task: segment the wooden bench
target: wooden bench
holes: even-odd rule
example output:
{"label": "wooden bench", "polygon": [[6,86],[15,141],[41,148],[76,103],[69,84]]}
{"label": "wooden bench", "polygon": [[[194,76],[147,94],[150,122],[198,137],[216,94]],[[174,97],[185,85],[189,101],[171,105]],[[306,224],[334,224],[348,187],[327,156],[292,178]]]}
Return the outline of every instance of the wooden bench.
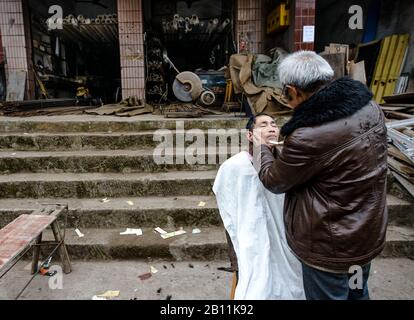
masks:
{"label": "wooden bench", "polygon": [[[0,279],[33,247],[33,254],[31,271],[32,275],[36,275],[39,271],[39,259],[41,246],[53,244],[56,245],[49,258],[59,249],[63,272],[67,274],[71,272],[71,268],[69,256],[64,241],[65,237],[66,223],[63,236],[61,233],[57,219],[63,213],[67,214],[68,205],[56,204],[51,205],[47,205],[29,214],[23,214],[2,229],[0,231]],[[42,241],[43,232],[50,226],[54,236],[55,242]]]}

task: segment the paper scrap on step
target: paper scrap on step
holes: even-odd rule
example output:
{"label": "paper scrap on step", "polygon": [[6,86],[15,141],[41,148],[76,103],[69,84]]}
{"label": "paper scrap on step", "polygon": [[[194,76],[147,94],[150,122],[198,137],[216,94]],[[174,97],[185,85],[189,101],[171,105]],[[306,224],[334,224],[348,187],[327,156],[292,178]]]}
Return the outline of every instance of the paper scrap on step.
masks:
{"label": "paper scrap on step", "polygon": [[134,202],[132,201],[127,201],[127,203],[128,205],[133,206],[134,204]]}
{"label": "paper scrap on step", "polygon": [[151,266],[150,267],[151,273],[154,274],[158,272],[158,271],[155,267]]}
{"label": "paper scrap on step", "polygon": [[118,297],[120,295],[120,291],[106,291],[105,293],[98,295],[97,295],[93,297],[97,297],[99,301],[100,300],[99,298],[110,299],[115,298],[113,297]]}
{"label": "paper scrap on step", "polygon": [[80,236],[80,238],[84,237],[84,235],[79,229],[75,229],[75,231],[79,238]]}
{"label": "paper scrap on step", "polygon": [[102,203],[106,203],[110,201],[108,198],[105,198],[100,200]]}
{"label": "paper scrap on step", "polygon": [[206,203],[202,201],[200,201],[198,205],[198,207],[205,207]]}
{"label": "paper scrap on step", "polygon": [[192,234],[197,234],[201,233],[201,230],[197,228],[196,228],[192,230]]}
{"label": "paper scrap on step", "polygon": [[178,231],[162,234],[161,233],[161,237],[164,239],[167,239],[172,237],[181,235],[186,233],[186,231],[184,230],[178,230]]}
{"label": "paper scrap on step", "polygon": [[158,227],[154,229],[155,231],[161,234],[166,234],[168,233],[164,230]]}
{"label": "paper scrap on step", "polygon": [[142,229],[139,229],[127,228],[125,231],[120,233],[120,235],[134,235],[141,236],[143,234]]}

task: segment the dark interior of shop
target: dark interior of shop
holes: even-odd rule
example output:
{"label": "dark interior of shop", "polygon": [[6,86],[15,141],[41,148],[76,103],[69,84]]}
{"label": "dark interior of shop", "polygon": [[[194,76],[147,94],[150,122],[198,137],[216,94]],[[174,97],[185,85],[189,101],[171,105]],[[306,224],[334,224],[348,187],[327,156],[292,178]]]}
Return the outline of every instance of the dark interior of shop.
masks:
{"label": "dark interior of shop", "polygon": [[[116,18],[117,8],[116,0],[106,0],[95,3],[91,1],[67,1],[57,0],[49,1],[31,0],[28,2],[31,22],[31,26],[33,61],[39,80],[43,83],[48,95],[54,98],[73,98],[77,94],[81,96],[93,96],[101,99],[105,103],[111,103],[118,99],[117,94],[121,85],[120,72],[119,44]],[[53,5],[61,6],[62,10],[62,21],[63,29],[59,28],[59,20],[47,20],[54,14],[48,10]],[[44,94],[37,82],[37,96],[40,97]]]}
{"label": "dark interior of shop", "polygon": [[[222,78],[221,84],[225,88],[224,72],[217,71],[228,63],[230,56],[236,52],[235,43],[233,38],[235,9],[234,1],[216,0],[199,0],[189,1],[145,0],[144,5],[144,26],[146,34],[146,52],[147,68],[146,73],[147,100],[157,101],[162,97],[174,100],[171,88],[172,83],[178,72],[189,71],[196,72],[201,77],[204,84],[210,81],[211,77]],[[167,62],[165,56],[174,64],[175,68]]]}

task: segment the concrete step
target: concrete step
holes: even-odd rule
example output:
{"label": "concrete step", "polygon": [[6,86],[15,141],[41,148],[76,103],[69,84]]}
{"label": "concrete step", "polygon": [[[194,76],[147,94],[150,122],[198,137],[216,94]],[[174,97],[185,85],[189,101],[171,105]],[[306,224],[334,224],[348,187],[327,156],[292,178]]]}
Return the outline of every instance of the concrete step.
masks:
{"label": "concrete step", "polygon": [[6,175],[0,175],[0,195],[4,198],[92,198],[144,196],[168,196],[191,195],[212,195],[211,189],[217,172],[215,171],[177,171],[161,173],[131,173],[127,174],[115,173],[63,173],[59,174],[45,173],[22,173]]}
{"label": "concrete step", "polygon": [[[28,213],[41,207],[41,203],[63,203],[68,205],[68,213],[67,226],[73,228],[134,228],[160,226],[174,229],[182,226],[197,225],[201,227],[210,226],[220,226],[221,222],[215,198],[214,196],[200,196],[159,197],[148,197],[110,198],[108,202],[102,202],[101,199],[0,199],[0,227],[3,227],[15,219],[21,214]],[[205,203],[205,206],[198,206],[201,201]],[[132,201],[132,205],[128,204],[128,201]],[[63,216],[61,221],[64,222]]]}
{"label": "concrete step", "polygon": [[[85,237],[79,238],[73,229],[67,229],[66,234],[66,241],[69,253],[72,259],[79,259],[88,260],[95,259],[99,260],[114,259],[146,259],[148,258],[180,261],[187,260],[219,260],[228,258],[228,251],[224,229],[220,227],[215,227],[203,228],[199,234],[192,234],[193,227],[185,227],[186,234],[166,239],[162,239],[160,235],[151,228],[142,228],[143,236],[129,235],[119,235],[126,230],[122,228],[108,229],[85,229],[81,230]],[[47,230],[44,234],[44,241],[53,240],[53,236],[51,232]],[[51,247],[46,246],[44,252],[51,249]],[[176,230],[168,229],[167,232],[177,231]]]}
{"label": "concrete step", "polygon": [[15,133],[11,132],[5,133],[0,133],[0,149],[4,150],[27,151],[55,151],[78,150],[107,150],[130,149],[137,149],[145,147],[156,146],[160,142],[153,142],[155,131],[143,131],[141,132],[96,132],[92,133],[88,132],[46,133],[41,132],[31,133]]}
{"label": "concrete step", "polygon": [[[196,196],[158,197],[144,197],[108,198],[109,202],[103,203],[100,198],[90,199],[0,199],[0,227],[7,225],[21,214],[28,213],[40,207],[42,203],[63,203],[68,205],[68,227],[75,228],[135,228],[156,226],[174,228],[196,225],[203,227],[221,225],[221,221],[214,196]],[[414,227],[414,204],[399,199],[388,194],[389,223],[396,225]],[[199,207],[199,202],[204,202],[205,206]],[[127,203],[132,200],[132,205]]]}
{"label": "concrete step", "polygon": [[19,132],[24,133],[45,132],[49,133],[76,132],[137,132],[161,129],[168,129],[175,130],[177,126],[177,121],[183,122],[185,129],[192,129],[237,128],[244,128],[246,124],[247,118],[229,115],[211,116],[205,116],[202,118],[189,119],[189,118],[178,119],[164,118],[163,116],[149,115],[145,115],[137,117],[125,118],[113,116],[73,115],[66,115],[64,116],[46,116],[24,117],[0,117],[0,132],[7,133],[15,133]]}
{"label": "concrete step", "polygon": [[387,200],[389,219],[389,223],[396,225],[414,227],[414,203],[396,197],[390,194],[387,195]]}
{"label": "concrete step", "polygon": [[388,257],[386,258],[395,257],[409,257],[414,260],[414,228],[410,227],[404,226],[389,225],[387,230],[386,245],[384,249],[381,254],[381,257]]}
{"label": "concrete step", "polygon": [[[30,133],[0,133],[0,150],[7,151],[68,151],[91,150],[134,150],[151,147],[154,148],[162,143],[156,137],[165,137],[163,133],[152,130],[153,131],[130,132],[90,132],[44,133],[40,132]],[[228,130],[224,129],[220,130],[213,129],[205,130],[201,130],[206,146],[209,142],[209,134],[215,140],[214,145],[225,144],[229,146],[233,143],[237,145],[244,135],[243,129],[230,129]],[[171,130],[174,140],[174,145],[176,145],[176,135],[179,134],[185,139],[185,146],[192,144],[196,138],[188,135],[197,132],[189,130]],[[197,139],[201,139],[197,133]],[[213,141],[209,143],[213,146]]]}
{"label": "concrete step", "polygon": [[[186,149],[176,149],[167,151],[166,154],[171,155],[174,161],[170,164],[159,164],[159,160],[154,159],[154,149],[142,149],[140,150],[127,150],[85,151],[45,152],[0,152],[0,174],[7,174],[28,172],[37,173],[41,172],[56,173],[60,173],[64,172],[75,173],[111,172],[115,173],[120,172],[126,173],[137,172],[162,172],[174,170],[207,170],[218,169],[219,165],[232,155],[224,152],[216,155],[214,151],[209,153],[204,150],[200,152],[201,160],[189,153],[184,164],[179,164],[175,160],[177,155],[185,156]],[[217,149],[217,153],[221,150]],[[200,163],[196,163],[199,159]]]}
{"label": "concrete step", "polygon": [[412,196],[406,189],[394,176],[390,170],[388,170],[387,179],[387,185],[388,193],[400,199],[402,199],[406,201],[413,202],[414,200]]}
{"label": "concrete step", "polygon": [[[99,260],[106,259],[160,259],[180,261],[189,260],[209,260],[226,259],[228,256],[228,248],[223,227],[214,227],[202,228],[200,234],[192,234],[192,227],[184,227],[186,234],[167,239],[162,239],[158,233],[154,232],[152,228],[143,228],[143,236],[129,235],[120,235],[119,233],[124,231],[124,228],[104,229],[83,229],[84,237],[79,238],[73,229],[67,229],[66,238],[69,253],[73,259],[79,259],[88,260],[95,259]],[[414,257],[414,229],[406,227],[389,226],[387,237],[386,246],[380,257]],[[45,240],[52,240],[52,234],[48,230],[45,234]],[[169,232],[176,230],[165,230]]]}

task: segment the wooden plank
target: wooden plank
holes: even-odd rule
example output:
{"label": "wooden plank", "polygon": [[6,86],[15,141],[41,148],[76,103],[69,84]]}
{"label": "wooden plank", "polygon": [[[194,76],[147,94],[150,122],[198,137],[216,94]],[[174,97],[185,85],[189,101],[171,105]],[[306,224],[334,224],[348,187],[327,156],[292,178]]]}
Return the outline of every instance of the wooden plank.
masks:
{"label": "wooden plank", "polygon": [[414,197],[414,187],[413,183],[412,183],[397,173],[396,172],[392,172],[392,173],[394,176],[403,186],[411,195],[412,196]]}
{"label": "wooden plank", "polygon": [[410,137],[414,138],[414,131],[410,129],[404,128],[401,130],[397,130],[400,131],[406,135]]}
{"label": "wooden plank", "polygon": [[407,92],[409,93],[398,94],[390,96],[384,96],[383,98],[386,102],[387,103],[414,103],[414,92]]}
{"label": "wooden plank", "polygon": [[414,103],[384,103],[380,105],[382,106],[381,107],[385,106],[386,107],[399,107],[410,108],[414,108]]}
{"label": "wooden plank", "polygon": [[409,38],[409,34],[403,34],[398,37],[397,47],[396,52],[393,58],[392,63],[389,79],[388,78],[385,86],[384,95],[388,96],[394,93],[395,87],[403,66],[401,65],[403,61],[406,50],[408,46]]}
{"label": "wooden plank", "polygon": [[371,83],[370,88],[374,95],[376,102],[381,102],[376,98],[381,79],[381,77],[385,63],[387,54],[390,44],[391,37],[385,37],[381,42],[381,46],[378,57],[376,62],[375,67],[373,74]]}
{"label": "wooden plank", "polygon": [[352,60],[349,64],[349,74],[350,78],[361,82],[365,84],[367,83],[365,67],[365,62],[363,61],[356,63],[353,61]]}
{"label": "wooden plank", "polygon": [[387,106],[382,105],[380,106],[382,110],[387,111],[400,111],[408,109],[409,108],[403,107],[401,107]]}
{"label": "wooden plank", "polygon": [[391,65],[394,59],[397,46],[398,35],[392,35],[390,40],[390,44],[388,49],[386,55],[382,72],[380,79],[379,85],[375,95],[375,99],[378,103],[382,103],[382,98],[384,95],[385,86],[390,75]]}
{"label": "wooden plank", "polygon": [[0,270],[7,266],[8,263],[17,257],[49,226],[52,222],[56,220],[56,216],[31,215],[23,214],[5,227],[0,230]]}
{"label": "wooden plank", "polygon": [[388,144],[388,154],[393,157],[404,162],[406,164],[411,166],[412,164],[412,163],[399,149],[394,146],[390,144]]}
{"label": "wooden plank", "polygon": [[411,166],[406,165],[403,163],[393,158],[389,157],[388,156],[387,162],[388,160],[388,165],[395,171],[396,171],[400,174],[408,179],[413,179],[414,175],[414,168]]}
{"label": "wooden plank", "polygon": [[386,117],[391,116],[396,119],[402,120],[406,119],[410,119],[414,118],[414,115],[412,114],[405,113],[401,112],[393,111],[388,111],[384,110]]}
{"label": "wooden plank", "polygon": [[345,75],[346,55],[345,53],[335,53],[329,54],[321,53],[320,55],[328,62],[334,71],[334,78],[337,79],[342,77]]}

